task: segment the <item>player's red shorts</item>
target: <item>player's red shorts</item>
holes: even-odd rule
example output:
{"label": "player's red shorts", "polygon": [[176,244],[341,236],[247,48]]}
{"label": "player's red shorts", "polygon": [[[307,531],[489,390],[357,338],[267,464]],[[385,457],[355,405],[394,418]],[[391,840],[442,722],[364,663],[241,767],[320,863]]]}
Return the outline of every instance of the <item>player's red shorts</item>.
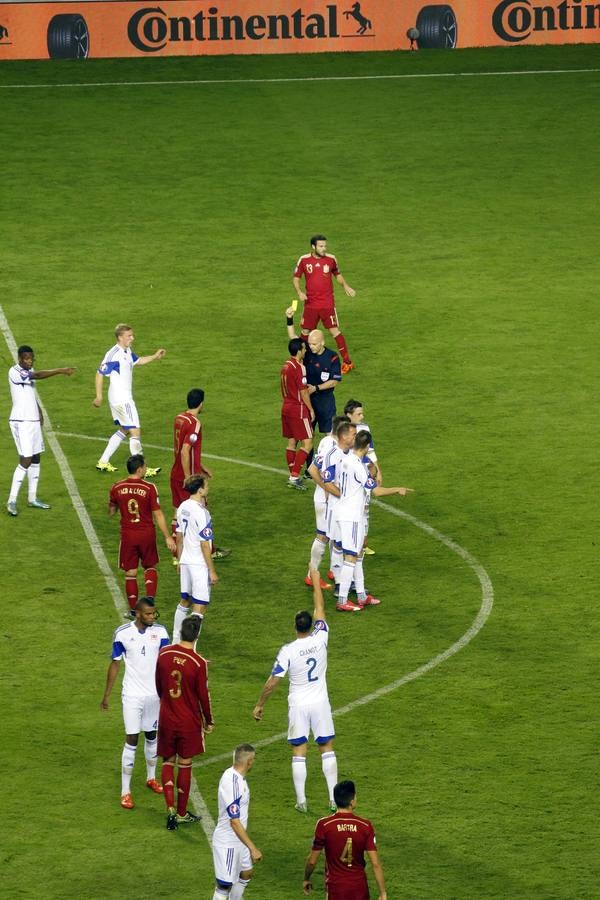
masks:
{"label": "player's red shorts", "polygon": [[182,758],[191,758],[204,753],[204,743],[203,734],[201,730],[193,732],[182,732],[164,727],[159,725],[157,753],[161,758],[168,758],[176,755]]}
{"label": "player's red shorts", "polygon": [[326,896],[327,900],[370,900],[369,886],[365,883],[364,885],[353,883],[346,885],[326,885]]}
{"label": "player's red shorts", "polygon": [[339,326],[335,307],[330,305],[320,306],[305,304],[301,322],[301,329],[310,331],[316,328],[320,320],[326,328],[334,328]]}
{"label": "player's red shorts", "polygon": [[282,413],[282,435],[287,438],[292,438],[298,441],[302,441],[313,437],[313,431],[311,426],[310,417],[304,418],[288,416]]}
{"label": "player's red shorts", "polygon": [[183,479],[178,477],[171,477],[170,484],[173,508],[177,509],[185,500],[189,499],[190,495],[183,487]]}
{"label": "player's red shorts", "polygon": [[153,528],[150,530],[144,530],[137,534],[122,534],[119,551],[119,567],[125,571],[137,569],[140,561],[144,569],[156,566],[159,561],[159,557],[156,542],[156,536]]}

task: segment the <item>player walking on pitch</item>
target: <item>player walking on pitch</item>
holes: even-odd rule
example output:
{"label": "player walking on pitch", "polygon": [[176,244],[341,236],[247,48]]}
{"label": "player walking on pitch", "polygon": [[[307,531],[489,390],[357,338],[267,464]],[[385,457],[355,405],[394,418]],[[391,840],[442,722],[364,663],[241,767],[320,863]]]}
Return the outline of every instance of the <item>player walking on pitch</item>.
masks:
{"label": "player walking on pitch", "polygon": [[[357,294],[347,283],[339,271],[336,257],[327,253],[327,238],[323,235],[314,235],[310,239],[311,253],[300,257],[296,265],[293,278],[293,285],[299,299],[305,303],[301,323],[302,334],[306,336],[322,321],[333,337],[343,359],[342,374],[346,374],[355,367],[350,358],[344,336],[340,330],[335,304],[332,277],[341,284],[347,296],[353,298]],[[305,290],[300,289],[302,276],[305,280]]]}
{"label": "player walking on pitch", "polygon": [[307,812],[305,787],[307,774],[306,763],[309,736],[312,731],[321,754],[322,769],[327,785],[330,808],[335,809],[333,789],[337,779],[337,760],[333,745],[335,734],[326,680],[329,629],[325,619],[325,609],[318,571],[311,570],[314,599],[314,619],[308,611],[298,612],[295,617],[296,639],[290,643],[282,646],[277,656],[270,676],[266,682],[253,712],[254,720],[261,721],[265,703],[286,674],[289,675],[288,712],[288,742],[292,749],[292,774],[296,797],[295,808],[301,812]]}
{"label": "player walking on pitch", "polygon": [[155,779],[157,755],[157,735],[159,700],[155,685],[155,672],[160,649],[169,643],[168,633],[162,625],[155,624],[156,612],[153,598],[143,597],[138,600],[135,609],[135,621],[121,626],[114,631],[111,658],[108,670],[105,690],[101,703],[101,710],[108,710],[110,697],[122,660],[126,663],[122,689],[123,714],[126,736],[122,759],[121,807],[132,810],[134,804],[131,793],[131,781],[140,730],[145,732],[145,755],[147,771],[147,786],[156,793],[162,793],[162,788]]}
{"label": "player walking on pitch", "polygon": [[[128,436],[130,455],[142,454],[142,445],[140,439],[140,421],[132,393],[133,367],[145,365],[166,355],[166,349],[159,349],[152,355],[138,357],[131,348],[135,336],[131,326],[121,322],[115,328],[116,344],[107,351],[96,373],[94,407],[102,406],[103,378],[109,377],[108,399],[113,421],[119,427],[109,440],[96,466],[99,471],[113,472],[117,470],[110,462],[111,457]],[[160,473],[160,467],[147,469],[146,476],[152,477]]]}
{"label": "player walking on pitch", "polygon": [[234,750],[233,765],[224,772],[220,780],[218,790],[218,819],[212,840],[216,885],[212,900],[240,900],[253,874],[253,863],[262,860],[262,853],[253,842],[247,831],[249,810],[250,792],[246,779],[247,773],[252,769],[255,758],[255,748],[249,744],[241,744]]}
{"label": "player walking on pitch", "polygon": [[378,890],[378,900],[387,900],[383,869],[379,860],[374,829],[371,821],[355,815],[356,797],[355,784],[351,781],[342,781],[334,786],[334,796],[338,811],[333,815],[320,819],[317,823],[311,851],[305,863],[303,894],[309,896],[313,888],[311,878],[320,854],[324,850],[326,867],[325,882],[328,900],[369,900],[370,896],[365,870],[365,852],[371,863]]}
{"label": "player walking on pitch", "polygon": [[192,778],[191,768],[194,757],[204,752],[204,734],[212,732],[214,727],[208,683],[207,661],[195,652],[194,647],[199,631],[199,620],[192,616],[183,623],[181,630],[181,639],[178,643],[166,648],[160,653],[156,667],[156,687],[160,700],[158,753],[163,759],[161,778],[168,813],[166,825],[167,830],[177,830],[179,824],[199,822],[200,818],[187,810]]}
{"label": "player walking on pitch", "polygon": [[14,472],[6,508],[9,515],[15,518],[18,514],[17,500],[20,489],[26,476],[28,480],[28,506],[40,509],[49,509],[50,506],[37,498],[37,490],[40,474],[40,456],[45,448],[42,434],[43,416],[37,397],[34,382],[58,375],[71,376],[76,369],[72,367],[35,371],[33,367],[35,356],[33,349],[28,345],[21,345],[17,350],[18,362],[9,369],[8,378],[12,402],[9,423],[19,457],[19,462]]}

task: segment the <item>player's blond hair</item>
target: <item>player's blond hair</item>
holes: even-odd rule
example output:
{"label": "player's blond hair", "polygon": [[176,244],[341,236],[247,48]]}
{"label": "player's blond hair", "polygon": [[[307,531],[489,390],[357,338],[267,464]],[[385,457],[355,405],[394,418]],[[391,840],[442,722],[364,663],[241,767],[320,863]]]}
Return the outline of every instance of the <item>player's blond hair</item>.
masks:
{"label": "player's blond hair", "polygon": [[120,323],[115,326],[114,333],[117,338],[118,338],[123,334],[130,331],[134,331],[131,325],[124,323]]}

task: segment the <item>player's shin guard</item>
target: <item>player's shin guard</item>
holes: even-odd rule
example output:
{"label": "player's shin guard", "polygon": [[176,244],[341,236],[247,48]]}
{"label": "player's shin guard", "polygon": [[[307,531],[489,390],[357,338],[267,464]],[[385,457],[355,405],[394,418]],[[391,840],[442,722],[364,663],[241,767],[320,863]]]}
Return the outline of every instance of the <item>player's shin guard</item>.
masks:
{"label": "player's shin guard", "polygon": [[291,475],[292,474],[292,470],[294,466],[296,455],[296,451],[294,450],[286,449],[286,462]]}
{"label": "player's shin guard", "polygon": [[329,800],[332,805],[334,801],[333,790],[338,780],[338,771],[336,755],[334,751],[329,751],[322,754],[321,760],[322,764],[322,770],[326,781],[329,794]]}
{"label": "player's shin guard", "polygon": [[155,779],[157,760],[157,736],[152,741],[145,737],[145,748],[144,746],[147,774],[147,780]]}
{"label": "player's shin guard", "polygon": [[27,474],[27,469],[18,464],[14,472],[9,495],[8,502],[16,502],[20,488]]}
{"label": "player's shin guard", "polygon": [[138,599],[138,585],[136,576],[125,576],[125,593],[128,604],[131,610],[134,609]]}
{"label": "player's shin guard", "polygon": [[181,636],[181,626],[189,612],[189,607],[178,604],[175,611],[173,629],[173,643],[175,644],[179,643]]}
{"label": "player's shin guard", "polygon": [[298,449],[295,455],[295,459],[292,467],[290,473],[293,478],[299,477],[300,473],[308,455],[307,451],[302,449]]}
{"label": "player's shin guard", "polygon": [[164,762],[162,766],[161,775],[161,782],[163,789],[163,794],[167,808],[169,809],[174,807],[174,764],[169,762]]}
{"label": "player's shin guard", "polygon": [[292,774],[297,803],[301,804],[306,802],[305,786],[307,777],[306,758],[298,756],[292,756]]}
{"label": "player's shin guard", "polygon": [[187,765],[179,765],[177,775],[177,797],[176,806],[178,815],[184,816],[187,810],[187,806],[191,787],[191,763]]}
{"label": "player's shin guard", "polygon": [[155,568],[149,568],[144,571],[144,577],[146,596],[153,598],[155,598],[157,590],[158,573]]}
{"label": "player's shin guard", "polygon": [[326,544],[318,538],[315,538],[311,547],[310,564],[310,568],[319,571],[326,548]]}
{"label": "player's shin guard", "polygon": [[139,438],[133,437],[129,437],[129,447],[131,455],[135,455],[142,454],[142,446],[141,442]]}
{"label": "player's shin guard", "polygon": [[121,796],[130,793],[131,780],[135,761],[136,747],[125,743],[122,754],[122,766],[121,789]]}
{"label": "player's shin guard", "polygon": [[343,360],[345,364],[350,364],[351,361],[349,355],[345,339],[341,332],[335,336],[335,342],[339,350]]}
{"label": "player's shin guard", "polygon": [[237,883],[233,885],[229,895],[230,900],[241,900],[245,890],[249,883],[249,879],[244,879],[240,878]]}
{"label": "player's shin guard", "polygon": [[27,471],[28,485],[28,501],[31,502],[35,501],[37,497],[37,489],[40,476],[40,463],[31,463]]}
{"label": "player's shin guard", "polygon": [[105,449],[100,458],[99,462],[108,462],[112,456],[120,446],[123,441],[125,440],[126,436],[122,431],[119,430],[111,436]]}

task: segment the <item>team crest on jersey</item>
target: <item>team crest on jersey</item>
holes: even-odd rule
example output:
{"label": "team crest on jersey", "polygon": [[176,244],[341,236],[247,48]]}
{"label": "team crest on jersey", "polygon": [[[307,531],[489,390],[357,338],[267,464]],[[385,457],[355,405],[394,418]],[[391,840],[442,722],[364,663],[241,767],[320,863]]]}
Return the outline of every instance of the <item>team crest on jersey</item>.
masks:
{"label": "team crest on jersey", "polygon": [[330,269],[329,268],[328,264],[324,264],[323,268],[323,272],[326,274],[328,274]]}

